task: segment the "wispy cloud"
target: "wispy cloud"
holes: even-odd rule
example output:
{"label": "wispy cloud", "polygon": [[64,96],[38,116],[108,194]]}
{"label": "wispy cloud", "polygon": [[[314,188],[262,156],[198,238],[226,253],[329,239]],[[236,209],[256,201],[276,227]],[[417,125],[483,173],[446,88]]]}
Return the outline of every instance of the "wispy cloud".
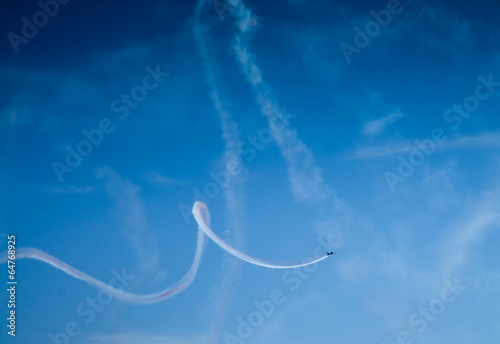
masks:
{"label": "wispy cloud", "polygon": [[363,126],[361,133],[368,136],[376,136],[384,133],[386,127],[395,122],[405,116],[401,112],[397,111],[384,117],[374,120],[366,122]]}
{"label": "wispy cloud", "polygon": [[183,182],[177,179],[171,178],[167,176],[165,176],[157,172],[153,171],[146,174],[143,177],[145,181],[151,184],[161,186],[179,186],[183,184]]}
{"label": "wispy cloud", "polygon": [[359,148],[353,152],[346,155],[346,160],[367,159],[383,157],[392,155],[400,153],[408,152],[415,148],[416,146],[410,143],[397,141],[398,142],[393,142],[376,146],[364,146]]}
{"label": "wispy cloud", "polygon": [[124,333],[118,333],[106,335],[102,334],[94,334],[82,339],[82,343],[97,344],[103,343],[110,344],[167,344],[203,344],[207,343],[208,337],[203,335],[181,336],[175,336],[148,334],[143,334],[126,332]]}
{"label": "wispy cloud", "polygon": [[[462,136],[460,135],[456,135],[448,139],[444,142],[436,145],[438,149],[477,149],[500,148],[500,132],[484,132],[479,134]],[[419,148],[417,145],[409,140],[397,141],[376,146],[364,146],[359,148],[355,151],[347,155],[347,160],[368,159],[390,156],[401,153],[406,153]]]}
{"label": "wispy cloud", "polygon": [[478,203],[475,210],[470,216],[463,224],[449,234],[449,237],[444,240],[440,248],[445,254],[442,255],[447,258],[443,262],[439,274],[448,277],[454,275],[459,268],[464,264],[473,246],[477,244],[486,235],[488,230],[499,228],[500,211],[499,208],[500,203],[497,194],[486,194]]}
{"label": "wispy cloud", "polygon": [[67,186],[62,187],[58,187],[50,186],[45,188],[46,191],[50,193],[59,194],[86,194],[94,192],[97,188],[90,186],[84,186],[80,187],[69,185]]}
{"label": "wispy cloud", "polygon": [[157,272],[160,265],[160,256],[158,242],[155,235],[149,228],[150,226],[146,217],[144,204],[140,196],[140,188],[128,180],[124,179],[115,171],[109,168],[101,168],[96,171],[96,177],[104,182],[104,187],[109,197],[115,201],[117,209],[125,225],[125,234],[137,258],[141,271],[150,275],[154,273],[157,279],[166,276],[164,271]]}
{"label": "wispy cloud", "polygon": [[475,135],[461,136],[457,136],[455,139],[444,145],[450,148],[500,148],[500,131],[496,132],[486,132],[479,134]]}

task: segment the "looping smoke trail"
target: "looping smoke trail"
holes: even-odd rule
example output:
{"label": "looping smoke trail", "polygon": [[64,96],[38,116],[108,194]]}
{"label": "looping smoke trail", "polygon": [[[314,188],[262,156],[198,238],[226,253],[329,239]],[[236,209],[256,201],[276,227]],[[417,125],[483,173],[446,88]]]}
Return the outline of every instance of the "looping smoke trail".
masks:
{"label": "looping smoke trail", "polygon": [[[193,207],[193,214],[198,224],[198,231],[196,249],[194,259],[191,267],[184,277],[174,285],[156,293],[143,295],[124,292],[100,281],[88,275],[60,260],[38,249],[29,247],[17,249],[16,255],[16,259],[21,259],[28,258],[38,260],[47,263],[73,277],[81,280],[97,288],[109,293],[112,296],[131,303],[142,303],[142,304],[159,302],[171,297],[183,291],[191,284],[195,277],[200,263],[206,241],[206,235],[224,250],[236,257],[253,264],[271,268],[294,268],[313,264],[326,258],[325,256],[314,261],[301,264],[289,265],[282,263],[275,263],[262,260],[249,256],[237,250],[218,237],[210,228],[210,215],[207,206],[201,202],[196,202]],[[8,254],[6,250],[0,254],[0,264],[6,263]]]}

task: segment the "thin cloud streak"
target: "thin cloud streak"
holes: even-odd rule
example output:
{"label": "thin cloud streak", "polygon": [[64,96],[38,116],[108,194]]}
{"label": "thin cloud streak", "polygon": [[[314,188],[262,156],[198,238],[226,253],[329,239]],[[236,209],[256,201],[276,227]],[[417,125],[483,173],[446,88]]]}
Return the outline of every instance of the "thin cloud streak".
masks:
{"label": "thin cloud streak", "polygon": [[[444,149],[448,150],[453,149],[481,149],[500,148],[500,132],[487,132],[476,135],[462,136],[456,136],[441,143],[436,145],[436,149]],[[348,154],[345,160],[353,160],[366,159],[381,158],[401,153],[407,153],[418,148],[417,144],[407,142],[394,142],[389,144],[385,144],[377,146],[370,146],[358,148],[354,153]]]}
{"label": "thin cloud streak", "polygon": [[498,196],[488,194],[477,204],[477,209],[464,224],[457,231],[452,233],[444,241],[442,249],[446,254],[447,259],[443,262],[440,273],[441,275],[450,277],[454,275],[461,266],[465,263],[470,251],[475,244],[487,234],[488,230],[493,229],[499,229],[500,207]]}
{"label": "thin cloud streak", "polygon": [[59,187],[49,186],[44,188],[45,191],[50,193],[57,194],[88,194],[93,192],[97,189],[95,187],[87,186],[79,187],[71,185],[69,185],[65,187]]}
{"label": "thin cloud streak", "polygon": [[160,273],[156,270],[160,267],[160,260],[159,246],[154,233],[150,230],[150,226],[146,217],[145,207],[140,195],[140,188],[128,180],[122,179],[118,173],[108,168],[102,168],[96,171],[96,177],[104,182],[104,187],[109,197],[114,200],[125,225],[125,234],[137,258],[141,271],[149,275],[154,274],[158,276],[164,275],[164,272]]}
{"label": "thin cloud streak", "polygon": [[102,343],[111,344],[153,344],[205,344],[208,339],[206,335],[179,336],[175,336],[148,334],[125,332],[109,334],[93,334],[84,339],[81,343],[98,344]]}
{"label": "thin cloud streak", "polygon": [[384,133],[386,127],[395,122],[405,116],[401,112],[397,111],[384,117],[364,123],[361,133],[367,136],[376,136]]}
{"label": "thin cloud streak", "polygon": [[165,176],[155,171],[148,173],[144,176],[144,180],[151,184],[161,186],[178,186],[183,185],[183,182],[179,180]]}

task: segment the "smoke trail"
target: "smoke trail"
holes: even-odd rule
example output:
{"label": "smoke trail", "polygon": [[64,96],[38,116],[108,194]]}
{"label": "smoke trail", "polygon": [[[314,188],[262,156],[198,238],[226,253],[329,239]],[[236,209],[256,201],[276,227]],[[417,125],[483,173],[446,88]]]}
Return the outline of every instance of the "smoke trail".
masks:
{"label": "smoke trail", "polygon": [[263,80],[262,73],[248,47],[245,42],[255,19],[251,11],[239,0],[229,0],[229,4],[234,7],[230,13],[238,19],[237,25],[240,32],[236,36],[233,48],[243,74],[251,86],[256,96],[256,101],[260,105],[262,114],[266,117],[274,139],[282,156],[288,163],[288,172],[293,194],[296,200],[310,205],[327,200],[330,196],[334,197],[335,204],[338,208],[339,203],[333,191],[328,188],[322,176],[322,170],[317,166],[311,149],[298,138],[296,131],[289,128],[286,120],[283,128],[276,129],[276,110],[281,108],[272,95],[272,91],[268,84]]}
{"label": "smoke trail", "polygon": [[[292,268],[310,265],[329,257],[325,256],[310,262],[299,264],[291,264],[270,262],[249,256],[239,251],[222,240],[210,229],[210,215],[208,209],[204,203],[200,202],[196,202],[193,207],[193,214],[198,224],[198,231],[196,249],[194,259],[191,267],[184,277],[174,285],[166,288],[156,293],[142,295],[138,294],[128,293],[110,286],[88,275],[60,260],[38,249],[29,247],[17,249],[16,255],[16,259],[20,259],[29,258],[44,262],[60,270],[73,277],[81,280],[93,286],[106,292],[115,297],[128,302],[142,304],[159,302],[167,299],[183,291],[191,284],[195,277],[202,257],[203,251],[206,241],[205,234],[224,250],[236,257],[249,263],[270,268]],[[0,264],[6,263],[8,255],[6,250],[0,254]]]}
{"label": "smoke trail", "polygon": [[[210,57],[208,44],[209,36],[206,34],[207,28],[200,23],[200,17],[206,1],[200,0],[195,7],[195,23],[193,31],[204,64],[205,70],[206,81],[210,88],[210,95],[219,116],[222,130],[222,136],[225,141],[225,145],[224,160],[226,164],[231,163],[237,166],[240,170],[244,170],[244,166],[241,160],[239,149],[241,145],[240,135],[237,125],[231,120],[231,115],[226,109],[220,97],[220,88],[217,79],[217,73],[214,64],[214,59]],[[238,236],[241,236],[244,225],[241,220],[243,212],[243,197],[241,192],[235,192],[235,187],[234,182],[237,177],[234,177],[229,180],[225,189],[226,202],[230,213],[229,219],[230,227],[235,231]],[[241,238],[234,238],[238,240],[241,241]],[[243,174],[239,173],[240,177]]]}
{"label": "smoke trail", "polygon": [[[251,25],[252,14],[239,0],[230,0],[235,8],[232,13],[240,20],[238,24],[241,32],[236,38],[234,49],[248,82],[252,85],[262,112],[268,120],[274,139],[278,146],[282,155],[289,165],[289,176],[292,186],[292,190],[298,201],[309,203],[325,200],[333,193],[327,186],[322,177],[321,169],[317,166],[310,150],[297,136],[296,132],[286,127],[281,130],[276,130],[275,126],[277,102],[273,99],[271,89],[262,79],[261,72],[243,41],[246,33]],[[193,213],[198,225],[197,243],[193,262],[189,270],[183,278],[174,285],[156,293],[141,295],[125,292],[104,283],[42,251],[34,248],[21,248],[17,250],[17,259],[29,258],[45,262],[75,278],[82,280],[95,287],[103,290],[115,297],[133,303],[153,303],[162,301],[183,291],[191,284],[195,277],[200,263],[206,241],[205,235],[227,252],[235,257],[252,264],[269,268],[285,269],[302,267],[316,263],[328,257],[327,255],[312,261],[301,263],[288,263],[267,261],[250,256],[236,249],[217,236],[210,228],[210,217],[207,206],[201,202],[196,202],[193,207]],[[207,49],[202,37],[203,27],[197,25],[195,32],[207,69],[207,79],[211,88],[211,95],[221,120],[223,135],[226,141],[226,160],[233,160],[240,161],[238,152],[239,134],[235,124],[231,122],[229,113],[225,110],[220,99],[217,85],[215,81],[215,73],[209,62]],[[235,203],[231,201],[235,197],[234,193],[228,193],[228,204],[234,207]],[[7,252],[3,252],[0,258],[0,264],[7,262]],[[199,15],[203,1],[199,2],[197,10]],[[237,207],[232,209],[234,215],[238,215]]]}
{"label": "smoke trail", "polygon": [[209,212],[204,202],[196,201],[193,207],[193,215],[202,231],[214,242],[220,247],[229,253],[238,258],[252,264],[265,267],[272,268],[284,269],[301,267],[316,263],[328,257],[326,255],[313,261],[301,263],[289,263],[275,262],[259,259],[248,255],[236,249],[225,242],[221,239],[210,229],[209,225],[202,220],[205,213]]}
{"label": "smoke trail", "polygon": [[[192,282],[197,272],[206,238],[202,232],[198,232],[197,246],[194,260],[192,265],[188,272],[179,282],[156,293],[140,295],[131,293],[124,292],[123,290],[117,289],[98,280],[88,275],[43,251],[29,247],[17,249],[16,255],[16,259],[30,258],[44,262],[64,272],[73,277],[81,280],[97,288],[102,290],[119,299],[133,303],[142,303],[142,304],[159,302],[171,297],[185,290]],[[5,250],[0,258],[0,264],[7,262],[7,253]]]}
{"label": "smoke trail", "polygon": [[[225,143],[224,159],[225,165],[234,164],[244,170],[239,151],[241,145],[240,134],[236,124],[232,122],[231,115],[220,98],[220,83],[217,78],[219,74],[215,57],[210,54],[212,50],[207,26],[201,24],[201,16],[204,8],[209,2],[205,0],[199,0],[195,6],[193,32],[204,67],[205,79],[210,91],[209,95],[218,114]],[[224,192],[227,207],[225,238],[240,246],[242,245],[245,225],[244,220],[244,192],[240,172],[239,176],[232,177],[228,182]],[[225,260],[229,268],[227,275],[221,279],[221,285],[213,286],[213,290],[222,300],[213,303],[215,316],[212,321],[212,342],[216,341],[224,320],[224,316],[229,306],[229,302],[233,297],[236,281],[241,271],[241,261]]]}
{"label": "smoke trail", "polygon": [[160,255],[160,249],[157,238],[150,230],[150,225],[146,217],[145,205],[140,195],[140,188],[129,180],[122,178],[114,169],[107,168],[100,168],[96,170],[96,177],[103,181],[104,189],[108,195],[115,203],[115,207],[119,209],[123,214],[122,219],[123,223],[124,235],[128,239],[131,249],[135,253],[140,270],[147,276],[155,276],[155,278],[160,278],[164,276],[165,272],[159,269]]}

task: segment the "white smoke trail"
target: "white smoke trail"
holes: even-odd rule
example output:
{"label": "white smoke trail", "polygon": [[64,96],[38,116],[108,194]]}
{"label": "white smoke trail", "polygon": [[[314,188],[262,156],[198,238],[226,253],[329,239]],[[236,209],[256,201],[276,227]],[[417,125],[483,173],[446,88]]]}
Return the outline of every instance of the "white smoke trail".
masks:
{"label": "white smoke trail", "polygon": [[210,228],[208,224],[203,221],[204,214],[209,212],[204,202],[196,201],[193,207],[193,215],[202,231],[214,242],[227,252],[240,259],[252,264],[269,268],[285,269],[302,267],[316,263],[328,257],[327,255],[312,261],[301,263],[289,263],[275,262],[259,259],[248,255],[231,246],[218,237]]}
{"label": "white smoke trail", "polygon": [[[235,9],[232,13],[240,20],[238,24],[241,32],[236,38],[235,51],[248,82],[252,85],[262,112],[268,120],[274,139],[278,146],[282,155],[289,165],[289,175],[293,192],[297,200],[312,203],[325,200],[333,193],[327,186],[323,179],[321,170],[316,164],[310,149],[298,138],[296,132],[286,127],[281,130],[275,129],[276,111],[279,107],[277,102],[273,99],[270,87],[263,81],[260,70],[243,42],[245,35],[251,25],[252,13],[238,0],[230,0]],[[301,267],[314,264],[329,257],[326,255],[315,260],[301,263],[288,263],[267,261],[250,256],[236,249],[217,236],[210,228],[210,217],[207,206],[201,202],[195,202],[192,211],[198,225],[198,231],[196,249],[192,265],[184,277],[174,285],[156,293],[142,295],[124,292],[100,281],[40,250],[33,248],[21,248],[17,250],[16,259],[29,258],[45,262],[75,278],[82,280],[95,287],[107,292],[117,298],[134,303],[153,303],[162,301],[183,291],[191,284],[195,277],[200,263],[206,241],[205,235],[227,252],[235,257],[252,264],[269,268],[284,269]],[[226,141],[226,159],[240,160],[238,150],[239,135],[235,124],[231,122],[229,113],[225,110],[220,99],[217,85],[215,81],[215,73],[208,61],[208,51],[204,43],[202,33],[203,27],[197,26],[199,31],[195,31],[207,69],[207,78],[212,91],[211,95],[221,120],[223,135]],[[7,262],[7,252],[3,252],[0,258],[0,264]],[[204,1],[200,1],[197,10],[199,14]],[[234,195],[229,194],[228,204],[235,205],[230,200]]]}
{"label": "white smoke trail", "polygon": [[[211,42],[207,27],[200,22],[204,7],[210,3],[205,0],[199,0],[195,6],[193,32],[204,67],[205,78],[210,90],[209,95],[218,114],[222,130],[222,136],[225,142],[224,161],[225,165],[234,164],[243,172],[244,166],[241,160],[239,149],[241,145],[240,135],[237,125],[232,121],[230,113],[221,99],[220,84],[217,77],[220,74],[216,65],[216,59],[212,55]],[[232,242],[241,246],[243,242],[245,225],[244,220],[244,194],[242,177],[243,173],[239,173],[239,175],[231,177],[224,190],[227,211],[226,216],[227,221],[224,237]],[[234,293],[237,279],[241,271],[241,261],[232,259],[224,261],[227,269],[224,277],[220,278],[221,283],[213,286],[212,291],[221,299],[211,304],[214,309],[211,343],[216,341],[224,320],[224,317]]]}
{"label": "white smoke trail", "polygon": [[[188,273],[176,284],[156,293],[140,295],[131,293],[124,292],[123,290],[117,289],[98,280],[88,275],[73,267],[43,251],[29,247],[16,249],[16,260],[26,258],[33,259],[47,263],[73,277],[81,280],[91,285],[108,293],[112,296],[125,301],[133,303],[142,303],[142,304],[159,302],[171,297],[185,290],[192,282],[197,272],[206,238],[202,232],[198,232],[197,246],[194,261]],[[0,264],[7,262],[7,253],[5,250],[0,258]]]}
{"label": "white smoke trail", "polygon": [[[203,26],[200,21],[200,17],[204,6],[207,2],[204,0],[200,0],[195,7],[195,22],[193,32],[204,64],[205,70],[206,81],[210,88],[210,96],[219,116],[222,130],[222,135],[225,141],[225,146],[224,159],[226,166],[230,163],[236,165],[240,170],[244,170],[244,166],[241,160],[239,149],[241,145],[240,135],[237,125],[232,121],[230,113],[226,110],[225,106],[220,97],[220,87],[217,81],[217,73],[214,64],[214,60],[209,53],[207,27]],[[225,190],[225,195],[230,214],[229,219],[230,226],[239,237],[235,239],[241,242],[243,224],[241,220],[243,212],[243,197],[241,192],[235,192],[235,182],[238,176],[233,176],[227,183]],[[238,174],[241,176],[242,172]]]}
{"label": "white smoke trail", "polygon": [[[158,292],[150,294],[135,294],[122,291],[104,283],[90,276],[54,257],[42,251],[35,248],[20,248],[16,250],[16,260],[28,258],[44,262],[60,270],[73,277],[81,280],[97,288],[102,290],[119,299],[133,303],[138,303],[142,304],[159,302],[169,298],[183,291],[191,284],[195,277],[201,260],[206,240],[205,234],[222,248],[232,255],[249,263],[270,268],[292,268],[310,265],[320,261],[328,257],[327,255],[316,260],[300,264],[291,264],[270,262],[249,256],[239,251],[222,240],[210,229],[210,215],[208,209],[204,203],[200,202],[196,202],[193,207],[193,214],[198,224],[198,231],[196,249],[194,259],[192,265],[187,273],[179,282]],[[0,264],[7,263],[8,252],[5,251],[0,254]]]}
{"label": "white smoke trail", "polygon": [[285,124],[283,128],[276,129],[276,110],[281,108],[272,95],[272,90],[262,77],[262,73],[248,47],[246,43],[248,33],[256,21],[252,13],[240,0],[229,0],[229,4],[234,7],[230,13],[239,20],[237,24],[240,32],[236,36],[233,48],[243,74],[251,86],[256,96],[256,101],[260,105],[262,114],[266,117],[274,139],[283,158],[287,161],[289,178],[296,201],[308,204],[315,204],[327,200],[331,195],[334,199],[336,207],[340,205],[333,191],[329,189],[322,176],[322,170],[317,166],[311,149],[298,138],[296,131],[289,128],[285,118]]}

